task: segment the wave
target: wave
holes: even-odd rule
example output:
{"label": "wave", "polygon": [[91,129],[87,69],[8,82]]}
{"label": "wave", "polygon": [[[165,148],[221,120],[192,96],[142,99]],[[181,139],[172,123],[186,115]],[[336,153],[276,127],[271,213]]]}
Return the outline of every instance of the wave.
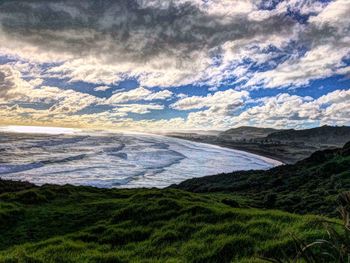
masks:
{"label": "wave", "polygon": [[65,163],[84,159],[87,155],[83,154],[75,156],[71,156],[61,159],[51,160],[47,160],[36,162],[26,164],[14,165],[0,165],[0,174],[5,174],[22,172],[23,171],[30,170],[42,167],[46,165],[61,164]]}
{"label": "wave", "polygon": [[91,133],[87,136],[75,135],[20,135],[12,134],[0,140],[0,174],[3,179],[26,180],[38,184],[52,183],[59,184],[90,185],[100,187],[164,187],[190,178],[237,170],[260,169],[267,169],[277,164],[274,160],[242,152],[199,143],[185,141],[178,139],[159,136],[153,136],[141,134],[110,134],[95,136]]}
{"label": "wave", "polygon": [[36,162],[32,163],[19,165],[0,165],[0,175],[5,174],[15,173],[24,171],[39,168],[45,165],[40,162]]}
{"label": "wave", "polygon": [[31,148],[38,147],[36,148],[47,147],[52,147],[60,145],[73,144],[75,144],[89,138],[89,136],[76,136],[78,137],[68,138],[59,139],[55,139],[40,141],[31,145],[25,148]]}

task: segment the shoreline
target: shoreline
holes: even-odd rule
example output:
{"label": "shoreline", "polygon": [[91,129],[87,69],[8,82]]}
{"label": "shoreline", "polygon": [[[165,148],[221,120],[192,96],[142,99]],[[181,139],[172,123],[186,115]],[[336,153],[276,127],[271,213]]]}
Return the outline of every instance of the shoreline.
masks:
{"label": "shoreline", "polygon": [[213,145],[225,148],[244,152],[253,154],[280,162],[280,166],[281,165],[291,164],[292,162],[290,159],[286,158],[273,154],[267,152],[263,150],[253,149],[247,147],[228,144],[230,143],[219,142],[208,140],[198,139],[185,137],[168,135],[164,135],[164,136],[172,138],[181,139],[188,141],[199,143],[210,144],[208,145]]}
{"label": "shoreline", "polygon": [[[144,134],[137,136],[132,136],[129,138],[135,138],[136,142],[143,141],[147,141],[146,147],[166,149],[170,151],[177,151],[176,157],[167,157],[167,152],[164,158],[161,156],[151,160],[140,158],[137,162],[152,161],[152,166],[141,166],[139,173],[135,175],[131,166],[133,159],[123,161],[119,162],[126,167],[131,167],[129,171],[121,171],[108,180],[104,180],[94,177],[95,173],[101,173],[101,171],[110,171],[114,166],[109,159],[102,160],[97,158],[96,160],[106,165],[107,169],[94,171],[90,176],[90,166],[86,165],[89,169],[85,169],[78,175],[86,177],[78,180],[74,168],[72,171],[64,166],[61,161],[55,167],[48,170],[56,175],[46,178],[44,177],[47,172],[46,165],[57,164],[53,161],[46,163],[40,163],[40,166],[32,165],[37,163],[9,165],[0,168],[0,178],[4,180],[10,180],[30,182],[38,186],[45,184],[56,184],[87,185],[99,188],[140,188],[147,187],[165,188],[171,185],[180,183],[185,180],[218,174],[249,169],[263,170],[284,164],[277,159],[238,149],[202,142],[196,142],[168,136],[153,134]],[[72,154],[76,152],[76,147],[81,142],[74,139],[71,143],[70,150]],[[48,152],[44,152],[44,157],[50,158],[56,154],[56,145]],[[67,161],[77,161],[74,164],[80,165],[81,158],[77,159],[64,158],[64,163]],[[100,142],[99,138],[91,140],[90,139],[83,145],[95,145],[90,142]],[[50,140],[51,137],[40,137],[43,135],[38,135],[37,140],[42,141]],[[26,142],[31,136],[26,134],[18,143]],[[238,162],[237,156],[243,156],[242,163]],[[177,165],[181,159],[185,159],[182,166]],[[134,153],[131,151],[126,150],[127,154]],[[123,139],[117,139],[117,141],[122,143]],[[16,134],[11,140],[18,138]],[[102,146],[109,145],[109,143],[103,143]],[[125,136],[118,134],[117,138]],[[164,142],[167,147],[161,146]],[[155,146],[150,146],[154,144],[149,142],[155,142]],[[163,155],[163,150],[158,153]],[[37,167],[41,170],[34,171]],[[122,151],[119,148],[115,151]],[[154,166],[157,169],[150,169]]]}

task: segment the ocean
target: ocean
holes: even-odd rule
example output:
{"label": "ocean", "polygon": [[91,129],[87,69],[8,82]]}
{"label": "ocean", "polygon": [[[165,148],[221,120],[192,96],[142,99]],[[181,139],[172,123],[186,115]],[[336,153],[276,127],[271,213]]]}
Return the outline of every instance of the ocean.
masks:
{"label": "ocean", "polygon": [[38,185],[47,184],[61,184],[83,185],[110,188],[116,187],[120,188],[153,187],[162,188],[192,178],[240,170],[261,169],[267,169],[282,163],[271,159],[244,152],[211,145],[187,141],[163,136],[131,133],[98,133],[64,134],[29,134],[0,132],[0,179],[28,181]]}

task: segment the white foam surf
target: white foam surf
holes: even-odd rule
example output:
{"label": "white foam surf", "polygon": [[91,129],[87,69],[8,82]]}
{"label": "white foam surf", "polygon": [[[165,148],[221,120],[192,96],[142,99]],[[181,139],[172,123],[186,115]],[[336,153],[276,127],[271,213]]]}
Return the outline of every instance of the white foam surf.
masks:
{"label": "white foam surf", "polygon": [[69,134],[48,134],[44,135],[34,134],[0,133],[0,177],[5,179],[29,181],[36,184],[41,185],[46,183],[59,184],[88,185],[107,188],[116,187],[164,187],[191,178],[240,170],[261,169],[267,169],[280,164],[278,161],[248,153],[205,144],[198,143],[160,136],[140,134],[108,134],[96,136],[92,133],[83,135]]}

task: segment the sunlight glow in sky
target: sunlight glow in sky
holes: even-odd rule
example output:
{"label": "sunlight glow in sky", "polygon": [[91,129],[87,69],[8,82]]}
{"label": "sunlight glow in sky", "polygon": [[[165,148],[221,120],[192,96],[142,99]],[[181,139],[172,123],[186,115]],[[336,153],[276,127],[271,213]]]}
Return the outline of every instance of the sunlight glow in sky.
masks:
{"label": "sunlight glow in sky", "polygon": [[14,0],[0,2],[0,125],[55,126],[65,127],[143,131],[162,130],[220,130],[244,125],[263,127],[286,128],[306,128],[324,125],[350,125],[350,1],[346,0],[136,0],[95,1],[40,0],[34,1]]}
{"label": "sunlight glow in sky", "polygon": [[40,134],[52,134],[50,135],[59,134],[74,134],[79,132],[79,130],[70,128],[51,127],[35,126],[3,126],[5,127],[0,127],[0,131],[3,132],[25,133]]}

